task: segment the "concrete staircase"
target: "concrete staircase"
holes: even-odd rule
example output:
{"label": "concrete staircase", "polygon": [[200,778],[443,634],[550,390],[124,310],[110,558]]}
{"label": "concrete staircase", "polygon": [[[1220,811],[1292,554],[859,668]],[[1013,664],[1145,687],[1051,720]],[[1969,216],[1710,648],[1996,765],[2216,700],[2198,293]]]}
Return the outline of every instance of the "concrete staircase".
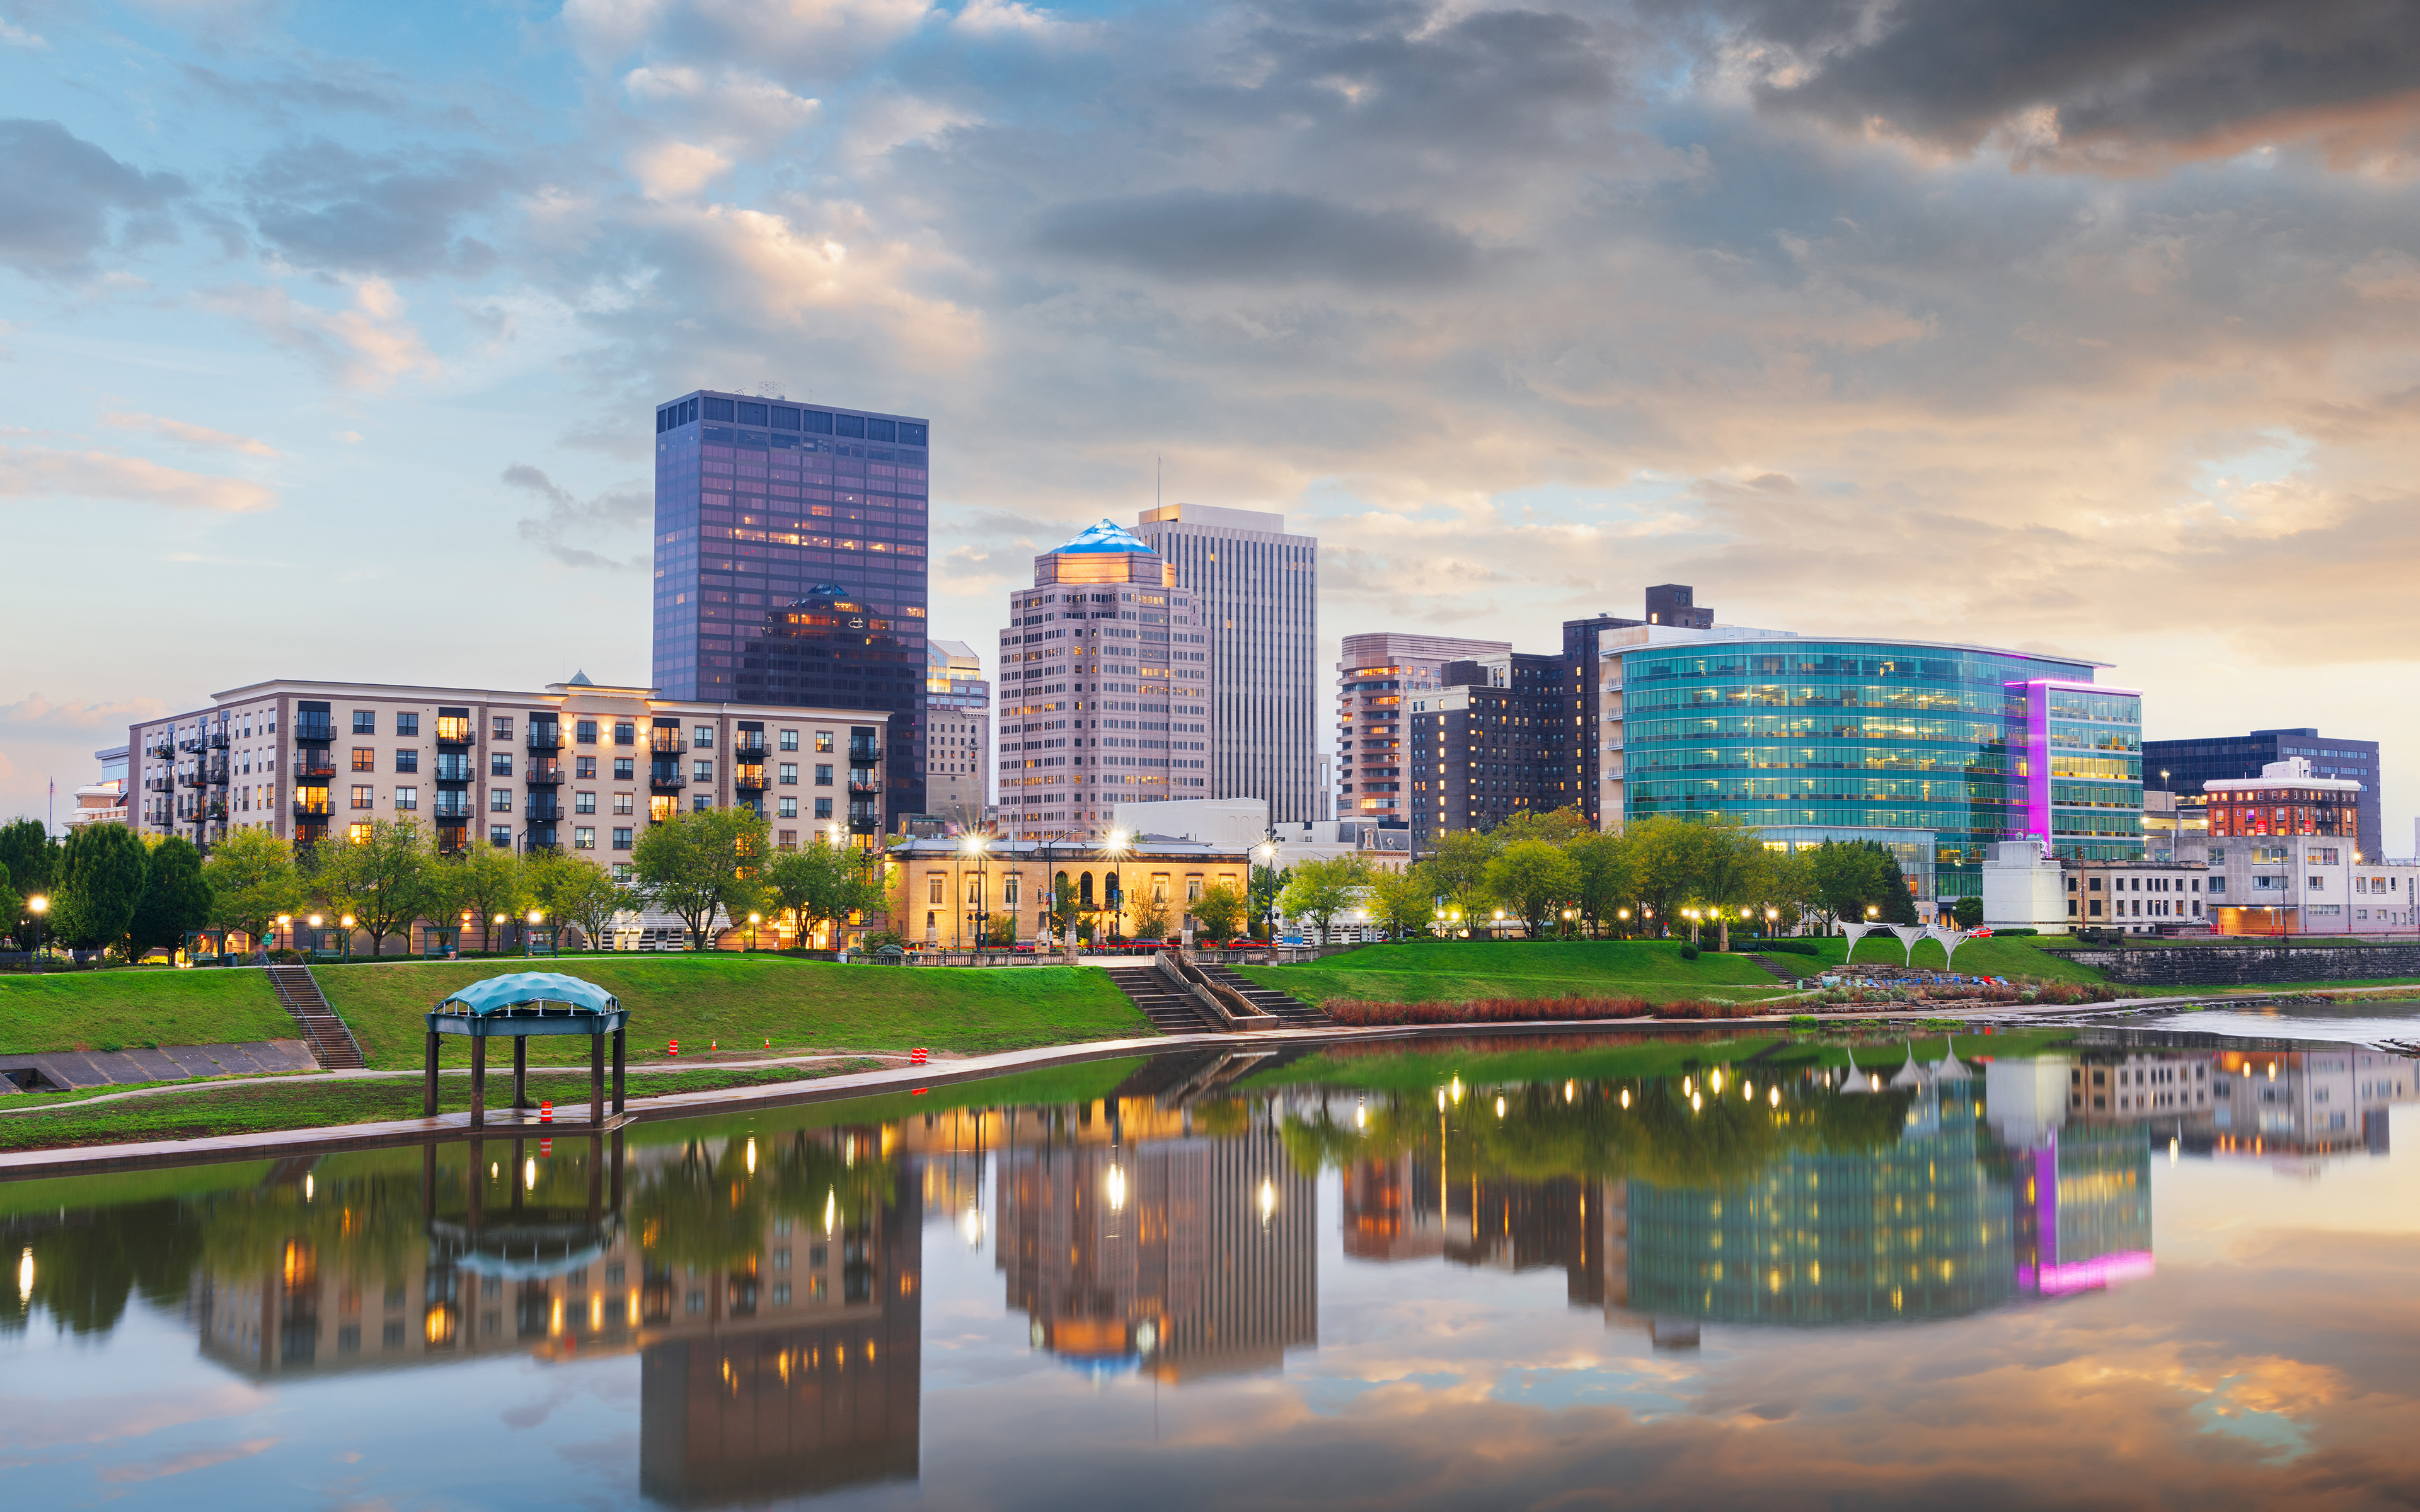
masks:
{"label": "concrete staircase", "polygon": [[1206,977],[1234,990],[1262,1011],[1277,1018],[1283,1028],[1311,1028],[1333,1026],[1334,1021],[1323,1010],[1281,991],[1264,987],[1232,968],[1221,964],[1200,964],[1199,968]]}
{"label": "concrete staircase", "polygon": [[323,1070],[360,1069],[365,1063],[352,1034],[325,1000],[308,968],[299,964],[271,964],[267,968],[271,985],[281,1002],[302,1028],[304,1037]]}
{"label": "concrete staircase", "polygon": [[1109,980],[1144,1013],[1156,1029],[1164,1034],[1191,1034],[1216,1031],[1218,1026],[1208,1022],[1186,995],[1175,989],[1156,968],[1149,966],[1106,967]]}

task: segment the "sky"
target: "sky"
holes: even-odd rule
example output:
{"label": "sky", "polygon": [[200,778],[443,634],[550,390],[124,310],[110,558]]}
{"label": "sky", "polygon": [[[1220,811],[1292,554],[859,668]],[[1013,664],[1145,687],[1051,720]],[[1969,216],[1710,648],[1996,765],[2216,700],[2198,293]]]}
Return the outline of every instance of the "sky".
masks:
{"label": "sky", "polygon": [[2420,560],[2420,7],[2408,0],[1637,0],[1493,8],[1359,0],[1040,7],[1016,0],[644,0],[305,6],[261,0],[0,0],[0,815],[62,803],[130,722],[272,676],[511,687],[645,677],[653,405],[704,385],[932,417],[933,633],[989,652],[1030,559],[1086,524],[1169,499],[1279,512],[1322,540],[1323,676],[1343,634],[1405,628],[1557,648],[1561,618],[1637,609],[1645,584],[1687,581],[1723,623],[2009,645],[2106,661],[2159,738],[2301,725],[2382,741],[2387,851],[2410,855],[2420,797],[2420,710],[2407,701],[2420,623],[2408,582]]}

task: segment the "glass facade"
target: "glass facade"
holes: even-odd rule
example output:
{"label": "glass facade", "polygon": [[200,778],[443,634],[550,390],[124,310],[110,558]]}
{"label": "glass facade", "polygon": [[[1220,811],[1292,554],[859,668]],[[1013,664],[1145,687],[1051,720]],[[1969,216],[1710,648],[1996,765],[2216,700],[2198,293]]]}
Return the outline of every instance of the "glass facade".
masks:
{"label": "glass facade", "polygon": [[699,391],[658,408],[652,682],[669,699],[885,710],[889,714],[889,787],[881,804],[886,821],[923,810],[925,759],[923,681],[927,608],[929,424],[921,419],[802,405],[753,395]]}
{"label": "glass facade", "polygon": [[2128,859],[2142,855],[2138,695],[2091,687],[2092,664],[1988,649],[1860,640],[1777,639],[1644,646],[1621,653],[1621,811],[1631,820],[1669,813],[1686,819],[1731,818],[1762,829],[1799,826],[1927,830],[1934,834],[1937,896],[1978,895],[1987,845],[2034,833],[2051,839],[2061,856]]}

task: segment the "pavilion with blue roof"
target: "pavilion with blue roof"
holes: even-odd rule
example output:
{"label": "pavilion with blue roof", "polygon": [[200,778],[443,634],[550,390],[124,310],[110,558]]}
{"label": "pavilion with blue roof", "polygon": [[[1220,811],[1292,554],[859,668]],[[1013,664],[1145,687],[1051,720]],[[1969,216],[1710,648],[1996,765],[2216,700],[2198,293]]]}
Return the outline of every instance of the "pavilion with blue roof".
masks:
{"label": "pavilion with blue roof", "polygon": [[424,1114],[436,1117],[440,1036],[448,1034],[468,1036],[472,1042],[472,1088],[470,1125],[484,1127],[487,1043],[490,1038],[510,1037],[514,1045],[513,1106],[517,1114],[527,1105],[527,1041],[531,1036],[584,1034],[590,1038],[590,1124],[602,1127],[606,1120],[606,1040],[612,1041],[612,1112],[624,1113],[627,1011],[613,995],[593,983],[559,972],[520,972],[482,979],[451,995],[426,1015]]}

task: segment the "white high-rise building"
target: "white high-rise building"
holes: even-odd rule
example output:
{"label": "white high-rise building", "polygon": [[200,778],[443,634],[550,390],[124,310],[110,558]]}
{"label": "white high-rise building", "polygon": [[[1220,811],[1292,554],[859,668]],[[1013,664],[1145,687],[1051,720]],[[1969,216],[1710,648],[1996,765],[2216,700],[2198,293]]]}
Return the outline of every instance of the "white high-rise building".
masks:
{"label": "white high-rise building", "polygon": [[1317,764],[1317,538],[1286,532],[1283,515],[1178,502],[1142,512],[1134,532],[1174,568],[1177,581],[1197,594],[1217,672],[1210,693],[1216,736],[1210,764],[1209,796],[1262,798],[1276,825],[1322,819]]}

